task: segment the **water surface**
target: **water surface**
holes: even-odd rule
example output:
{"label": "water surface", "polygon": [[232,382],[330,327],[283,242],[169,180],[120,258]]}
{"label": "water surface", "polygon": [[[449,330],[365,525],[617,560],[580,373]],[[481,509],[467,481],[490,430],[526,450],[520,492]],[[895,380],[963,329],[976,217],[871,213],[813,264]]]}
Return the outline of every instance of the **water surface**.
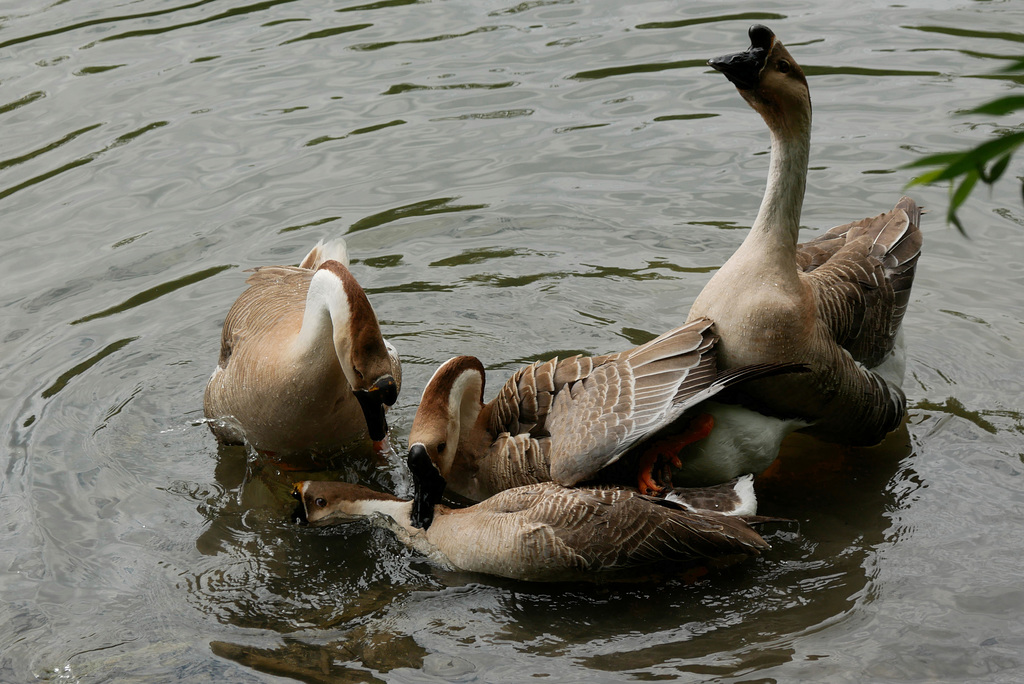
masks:
{"label": "water surface", "polygon": [[[925,207],[925,246],[906,323],[910,419],[879,448],[855,450],[792,439],[773,473],[758,483],[763,512],[800,521],[772,532],[769,554],[713,577],[600,587],[531,585],[437,570],[382,532],[360,525],[321,531],[288,523],[290,475],[216,444],[201,420],[203,387],[217,359],[220,323],[253,265],[297,262],[319,238],[346,235],[358,276],[405,363],[405,388],[393,413],[393,443],[401,451],[420,391],[437,365],[455,354],[478,354],[496,380],[526,361],[569,352],[605,353],[640,343],[681,322],[701,286],[738,245],[757,210],[767,166],[767,130],[706,58],[746,48],[746,26],[759,21],[772,27],[809,74],[815,118],[804,235],[890,208],[911,176],[902,166],[921,155],[966,146],[1019,121],[958,113],[985,100],[1020,91],[1022,79],[997,72],[1024,51],[1023,10],[1013,2],[809,3],[694,3],[545,0],[523,3],[238,1],[79,2],[13,4],[0,10],[1,407],[0,680],[105,681],[521,681],[544,676],[559,681],[1020,681],[1024,676],[1023,513],[1024,211],[1014,177],[972,199],[961,214],[970,240],[944,225],[945,188],[913,189]],[[331,473],[390,489],[404,486],[400,469],[353,467]]]}

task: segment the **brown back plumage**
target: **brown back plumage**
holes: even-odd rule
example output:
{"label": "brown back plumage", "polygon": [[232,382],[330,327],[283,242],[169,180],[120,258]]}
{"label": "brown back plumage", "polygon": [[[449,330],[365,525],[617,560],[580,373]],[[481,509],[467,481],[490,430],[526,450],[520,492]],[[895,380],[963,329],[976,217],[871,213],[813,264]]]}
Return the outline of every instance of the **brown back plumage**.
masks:
{"label": "brown back plumage", "polygon": [[568,488],[548,482],[507,489],[478,504],[459,509],[435,506],[432,524],[425,530],[412,527],[412,503],[345,482],[303,482],[295,484],[295,496],[301,501],[296,517],[314,525],[336,524],[364,516],[393,530],[404,543],[455,569],[530,581],[599,580],[630,570],[665,565],[717,564],[757,555],[770,547],[747,523],[760,520],[756,517],[723,515],[707,510],[692,510],[670,501],[642,495],[632,489],[611,487]]}
{"label": "brown back plumage", "polygon": [[469,508],[451,511],[437,517],[427,536],[459,568],[527,580],[550,581],[574,579],[597,579],[609,573],[665,563],[692,565],[726,557],[735,559],[758,554],[769,545],[740,518],[686,510],[681,506],[625,488],[607,487],[566,488],[550,482],[507,490]]}

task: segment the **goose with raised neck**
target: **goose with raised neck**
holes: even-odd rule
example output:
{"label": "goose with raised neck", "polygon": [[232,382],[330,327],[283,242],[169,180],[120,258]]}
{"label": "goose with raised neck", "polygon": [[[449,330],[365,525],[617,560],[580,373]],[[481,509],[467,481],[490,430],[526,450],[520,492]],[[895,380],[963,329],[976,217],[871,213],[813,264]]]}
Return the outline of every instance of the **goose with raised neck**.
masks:
{"label": "goose with raised neck", "polygon": [[743,401],[753,421],[779,419],[769,440],[776,447],[784,433],[797,428],[826,440],[856,445],[874,445],[903,422],[906,402],[901,386],[905,353],[900,332],[921,247],[920,209],[906,196],[889,212],[833,228],[810,242],[797,244],[807,174],[811,127],[811,103],[805,73],[768,27],[756,25],[749,29],[750,49],[710,60],[708,64],[728,77],[748,104],[762,116],[771,133],[771,157],[766,190],[750,232],[730,259],[716,272],[694,302],[687,320],[711,320],[720,340],[718,350],[721,368],[734,368],[753,363],[796,362],[809,364],[811,372],[756,381],[743,386]]}

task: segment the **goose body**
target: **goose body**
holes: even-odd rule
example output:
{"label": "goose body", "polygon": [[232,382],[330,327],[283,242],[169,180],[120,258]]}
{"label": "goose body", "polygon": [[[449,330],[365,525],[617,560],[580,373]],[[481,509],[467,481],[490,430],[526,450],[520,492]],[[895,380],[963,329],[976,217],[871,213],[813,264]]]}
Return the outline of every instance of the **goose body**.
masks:
{"label": "goose body", "polygon": [[686,433],[696,405],[722,391],[759,376],[796,370],[795,366],[754,366],[719,375],[715,361],[715,337],[710,330],[711,321],[697,320],[668,332],[639,347],[619,353],[592,357],[576,356],[533,363],[513,373],[490,402],[483,403],[485,372],[480,360],[470,356],[455,357],[441,366],[427,383],[410,432],[410,458],[427,456],[455,493],[478,502],[511,487],[550,481],[569,487],[582,482],[637,483],[638,462],[648,450],[666,442],[669,459],[680,442],[693,441]]}
{"label": "goose body", "polygon": [[248,286],[229,310],[223,328],[219,363],[207,385],[204,398],[204,412],[215,435],[223,443],[249,443],[259,451],[282,455],[303,452],[332,452],[369,436],[376,442],[384,439],[387,427],[383,411],[396,400],[401,381],[401,368],[396,351],[382,338],[377,320],[364,292],[347,267],[348,259],[344,241],[340,239],[316,245],[297,267],[273,266],[256,268],[247,281]]}
{"label": "goose body", "polygon": [[[719,338],[718,364],[725,369],[760,363],[805,362],[812,372],[751,382],[743,387],[743,405],[759,415],[750,420],[778,420],[771,425],[783,434],[797,428],[826,440],[854,445],[873,445],[902,423],[906,400],[901,389],[904,355],[900,331],[922,242],[919,223],[921,212],[911,199],[904,197],[888,212],[834,228],[810,242],[798,244],[797,239],[807,171],[812,107],[804,73],[785,48],[765,26],[750,27],[751,48],[745,52],[709,60],[709,65],[724,73],[768,125],[772,140],[769,178],[762,204],[748,235],[732,257],[714,275],[694,302],[688,320],[711,320]],[[767,439],[777,451],[777,435],[770,430]],[[760,468],[744,467],[739,472],[757,472]]]}
{"label": "goose body", "polygon": [[309,481],[296,484],[295,496],[301,500],[299,515],[312,525],[330,525],[367,517],[393,530],[401,541],[445,568],[531,581],[595,580],[622,571],[666,564],[692,565],[725,562],[759,554],[769,546],[747,523],[757,519],[727,515],[713,510],[717,501],[746,499],[746,510],[750,510],[749,493],[738,493],[739,483],[707,492],[683,492],[678,502],[647,496],[627,488],[605,487],[568,488],[548,482],[507,489],[476,505],[457,510],[436,504],[431,525],[423,530],[412,523],[413,502],[348,483]]}

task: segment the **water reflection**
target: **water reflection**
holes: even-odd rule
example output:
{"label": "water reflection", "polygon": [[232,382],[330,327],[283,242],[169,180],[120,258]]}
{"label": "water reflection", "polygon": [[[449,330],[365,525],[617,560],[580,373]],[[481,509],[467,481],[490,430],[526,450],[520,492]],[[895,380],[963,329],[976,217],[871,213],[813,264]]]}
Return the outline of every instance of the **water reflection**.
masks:
{"label": "water reflection", "polygon": [[[219,618],[241,627],[270,629],[291,635],[283,645],[264,647],[219,641],[210,645],[216,653],[259,670],[313,682],[348,677],[370,682],[372,672],[445,666],[470,672],[486,665],[456,644],[476,643],[514,658],[526,656],[541,673],[544,659],[568,658],[586,668],[610,671],[711,675],[773,667],[793,657],[792,639],[841,620],[866,596],[872,552],[890,535],[890,514],[898,505],[892,482],[898,474],[900,498],[905,501],[915,475],[904,465],[913,454],[906,426],[872,449],[841,448],[796,435],[787,441],[779,461],[757,481],[762,513],[794,519],[765,535],[774,548],[757,560],[705,576],[683,575],[636,583],[593,585],[537,585],[436,569],[397,543],[385,532],[360,524],[318,530],[290,527],[283,523],[291,509],[290,485],[305,473],[286,473],[248,461],[238,449],[222,448],[217,473],[223,492],[206,511],[212,523],[196,543],[204,553],[222,559],[213,575],[197,577],[191,589],[203,604],[215,604]],[[347,477],[372,479],[373,472],[348,469]],[[316,477],[337,477],[338,473],[319,473]],[[425,661],[427,653],[441,660]]]}
{"label": "water reflection", "polygon": [[[265,672],[307,681],[378,681],[365,671],[348,667],[345,662],[382,672],[398,667],[420,667],[425,653],[409,636],[376,630],[369,634],[360,624],[371,622],[393,601],[396,586],[409,593],[438,587],[436,581],[410,566],[409,552],[382,531],[356,524],[328,531],[298,527],[290,518],[296,503],[291,496],[293,482],[308,479],[344,479],[363,482],[377,488],[402,491],[407,485],[393,449],[386,464],[374,459],[371,448],[362,453],[350,452],[308,464],[317,470],[285,469],[243,447],[218,447],[215,490],[188,492],[209,524],[196,541],[196,548],[211,561],[203,570],[184,577],[183,584],[199,610],[244,630],[270,630],[279,634],[292,634],[281,647],[265,648],[216,640],[209,645],[214,653]],[[301,634],[310,634],[308,643]]]}
{"label": "water reflection", "polygon": [[403,566],[404,554],[390,554],[381,561],[367,551],[365,529],[345,528],[333,538],[296,526],[290,516],[296,505],[290,494],[294,482],[306,479],[341,479],[364,482],[379,489],[402,490],[406,485],[401,473],[397,473],[397,456],[389,463],[375,459],[369,446],[362,452],[351,451],[329,459],[318,458],[298,467],[291,461],[287,469],[243,447],[218,446],[218,459],[215,472],[216,487],[192,487],[179,483],[179,493],[194,499],[207,524],[195,542],[196,549],[208,559],[201,570],[183,579],[198,609],[231,624],[248,629],[271,629],[282,634],[312,627],[323,630],[371,611],[387,601],[385,593],[398,576],[410,574]]}

